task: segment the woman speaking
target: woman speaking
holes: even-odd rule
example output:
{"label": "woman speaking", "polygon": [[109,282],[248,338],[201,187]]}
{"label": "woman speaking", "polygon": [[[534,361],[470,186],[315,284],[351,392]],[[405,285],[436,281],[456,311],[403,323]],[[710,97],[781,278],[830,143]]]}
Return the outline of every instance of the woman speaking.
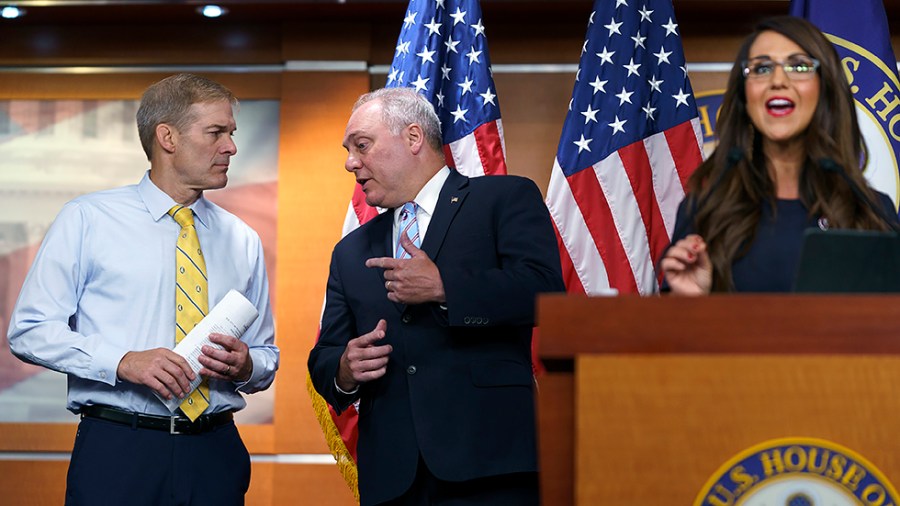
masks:
{"label": "woman speaking", "polygon": [[897,223],[897,215],[890,198],[868,187],[860,169],[866,157],[848,81],[834,47],[814,25],[800,18],[784,16],[765,19],[742,44],[731,72],[718,121],[719,144],[713,155],[696,170],[689,182],[689,192],[679,208],[671,246],[664,254],[660,265],[672,294],[701,295],[716,291],[780,292],[790,290],[799,257],[804,230],[810,227],[852,229],[889,230]]}

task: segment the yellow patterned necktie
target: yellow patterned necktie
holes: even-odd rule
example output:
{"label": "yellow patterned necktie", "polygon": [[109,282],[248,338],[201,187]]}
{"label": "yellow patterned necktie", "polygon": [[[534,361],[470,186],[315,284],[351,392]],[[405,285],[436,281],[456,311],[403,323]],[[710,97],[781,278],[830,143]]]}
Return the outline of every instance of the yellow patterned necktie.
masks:
{"label": "yellow patterned necktie", "polygon": [[[207,280],[205,263],[194,224],[193,210],[180,205],[175,205],[167,212],[182,227],[176,245],[176,325],[175,338],[176,344],[181,341],[208,312]],[[193,421],[209,406],[209,388],[207,380],[203,379],[202,383],[179,405],[185,415]]]}

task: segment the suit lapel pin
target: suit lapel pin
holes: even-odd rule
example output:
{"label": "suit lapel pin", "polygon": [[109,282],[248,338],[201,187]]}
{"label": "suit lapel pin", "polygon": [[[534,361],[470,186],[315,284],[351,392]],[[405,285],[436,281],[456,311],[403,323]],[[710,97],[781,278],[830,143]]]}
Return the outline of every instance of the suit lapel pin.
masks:
{"label": "suit lapel pin", "polygon": [[455,196],[453,196],[450,201],[451,205],[453,203],[457,203],[459,199]]}

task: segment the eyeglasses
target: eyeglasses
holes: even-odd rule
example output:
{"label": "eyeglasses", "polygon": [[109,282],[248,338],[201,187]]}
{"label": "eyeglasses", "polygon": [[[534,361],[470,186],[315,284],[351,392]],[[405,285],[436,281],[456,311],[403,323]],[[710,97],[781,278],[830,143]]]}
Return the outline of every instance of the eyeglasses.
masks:
{"label": "eyeglasses", "polygon": [[781,66],[787,76],[792,80],[798,81],[811,79],[815,74],[820,65],[819,60],[803,55],[794,55],[789,57],[786,61],[775,61],[767,57],[760,57],[743,61],[742,66],[744,77],[749,80],[755,80],[770,79],[774,73],[776,65]]}

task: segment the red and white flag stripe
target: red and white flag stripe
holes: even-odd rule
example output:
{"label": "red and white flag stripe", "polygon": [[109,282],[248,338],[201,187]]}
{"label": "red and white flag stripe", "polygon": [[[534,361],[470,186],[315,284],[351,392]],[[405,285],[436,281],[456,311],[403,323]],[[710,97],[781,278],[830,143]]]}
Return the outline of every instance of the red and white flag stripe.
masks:
{"label": "red and white flag stripe", "polygon": [[[555,161],[547,196],[547,203],[564,247],[564,278],[571,281],[577,280],[587,295],[607,294],[613,286],[621,293],[638,293],[645,295],[657,292],[661,275],[655,269],[655,263],[667,245],[673,228],[678,205],[684,196],[687,177],[702,162],[700,120],[695,119],[622,148],[591,167],[566,178],[559,164]],[[569,292],[581,290],[570,282]]]}

